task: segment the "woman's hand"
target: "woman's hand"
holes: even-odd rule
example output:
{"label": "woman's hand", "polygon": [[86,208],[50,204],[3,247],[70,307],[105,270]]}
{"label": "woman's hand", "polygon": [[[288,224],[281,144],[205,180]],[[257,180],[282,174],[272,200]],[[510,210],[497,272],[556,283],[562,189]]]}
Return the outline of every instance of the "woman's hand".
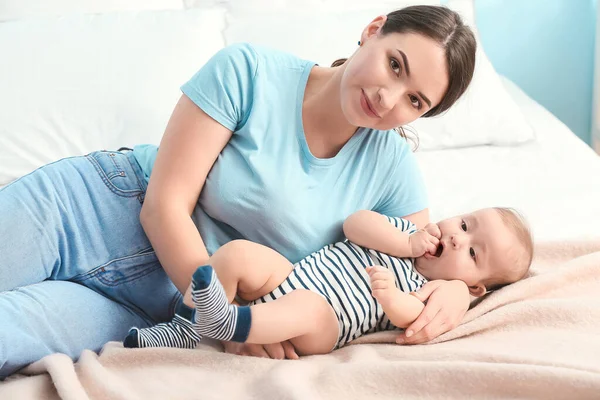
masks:
{"label": "woman's hand", "polygon": [[464,282],[457,280],[449,281],[438,280],[428,282],[417,292],[412,294],[423,302],[427,301],[426,306],[419,316],[395,341],[399,344],[421,344],[434,339],[440,335],[454,329],[462,320],[470,304],[470,296],[468,288]]}
{"label": "woman's hand", "polygon": [[290,341],[285,341],[280,343],[276,343],[265,345],[250,344],[246,343],[226,342],[222,342],[226,353],[241,355],[277,359],[298,359],[299,357]]}

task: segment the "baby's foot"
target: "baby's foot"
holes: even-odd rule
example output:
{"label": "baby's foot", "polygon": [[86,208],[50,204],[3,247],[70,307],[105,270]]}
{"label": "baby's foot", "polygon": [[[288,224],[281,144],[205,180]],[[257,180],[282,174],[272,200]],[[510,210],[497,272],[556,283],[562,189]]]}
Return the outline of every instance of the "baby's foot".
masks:
{"label": "baby's foot", "polygon": [[181,303],[178,307],[175,315],[172,321],[156,325],[152,327],[140,329],[136,327],[131,328],[123,343],[125,348],[165,347],[194,349],[202,338],[194,329],[190,320],[192,315],[192,309]]}
{"label": "baby's foot", "polygon": [[214,339],[240,342],[244,342],[247,338],[250,330],[250,321],[251,315],[249,306],[241,307],[229,304],[225,291],[211,266],[200,266],[193,275],[192,284],[192,299],[195,306],[195,311],[192,318],[193,328],[200,334]]}

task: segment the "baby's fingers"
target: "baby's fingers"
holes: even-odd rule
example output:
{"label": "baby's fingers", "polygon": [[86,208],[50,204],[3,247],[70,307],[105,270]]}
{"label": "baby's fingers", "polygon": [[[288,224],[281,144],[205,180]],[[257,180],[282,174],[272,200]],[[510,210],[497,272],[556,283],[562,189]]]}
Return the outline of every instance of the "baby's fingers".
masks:
{"label": "baby's fingers", "polygon": [[373,280],[371,286],[372,290],[384,290],[388,288],[389,286],[388,282],[385,280],[375,280],[374,282]]}
{"label": "baby's fingers", "polygon": [[424,229],[431,235],[439,239],[440,237],[441,239],[441,230],[440,230],[438,225],[434,223],[430,223],[426,225]]}
{"label": "baby's fingers", "polygon": [[381,280],[388,280],[392,279],[392,277],[389,273],[385,272],[376,272],[371,275],[370,274],[370,278],[371,282]]}
{"label": "baby's fingers", "polygon": [[435,255],[438,246],[431,243],[429,243],[427,247],[427,252],[431,254],[431,255]]}

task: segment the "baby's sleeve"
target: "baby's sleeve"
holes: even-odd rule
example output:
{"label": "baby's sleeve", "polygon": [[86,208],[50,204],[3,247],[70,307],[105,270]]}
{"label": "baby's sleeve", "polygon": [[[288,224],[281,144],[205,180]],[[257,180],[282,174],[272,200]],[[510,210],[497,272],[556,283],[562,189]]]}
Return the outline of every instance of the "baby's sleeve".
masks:
{"label": "baby's sleeve", "polygon": [[390,223],[391,224],[402,231],[411,234],[415,233],[417,230],[416,226],[410,221],[406,219],[398,217],[392,217],[386,216],[386,217]]}
{"label": "baby's sleeve", "polygon": [[211,57],[205,65],[187,82],[181,87],[181,91],[209,116],[231,131],[236,131],[245,123],[252,107],[254,87],[254,79],[258,65],[258,55],[250,44],[235,44],[224,48]]}

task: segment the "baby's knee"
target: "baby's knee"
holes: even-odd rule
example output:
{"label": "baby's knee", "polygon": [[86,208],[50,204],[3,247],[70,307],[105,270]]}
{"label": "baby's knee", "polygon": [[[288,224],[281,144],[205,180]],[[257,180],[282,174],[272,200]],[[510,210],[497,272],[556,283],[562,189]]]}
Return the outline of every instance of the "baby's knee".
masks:
{"label": "baby's knee", "polygon": [[255,243],[245,240],[240,239],[231,241],[220,247],[212,256],[210,262],[211,266],[216,270],[224,269],[231,270],[237,268],[244,264],[246,259],[251,252],[254,244]]}
{"label": "baby's knee", "polygon": [[237,239],[226,243],[217,250],[214,254],[220,253],[224,253],[229,255],[234,254],[232,255],[236,255],[242,254],[248,251],[255,244],[252,242],[247,240],[241,239]]}

